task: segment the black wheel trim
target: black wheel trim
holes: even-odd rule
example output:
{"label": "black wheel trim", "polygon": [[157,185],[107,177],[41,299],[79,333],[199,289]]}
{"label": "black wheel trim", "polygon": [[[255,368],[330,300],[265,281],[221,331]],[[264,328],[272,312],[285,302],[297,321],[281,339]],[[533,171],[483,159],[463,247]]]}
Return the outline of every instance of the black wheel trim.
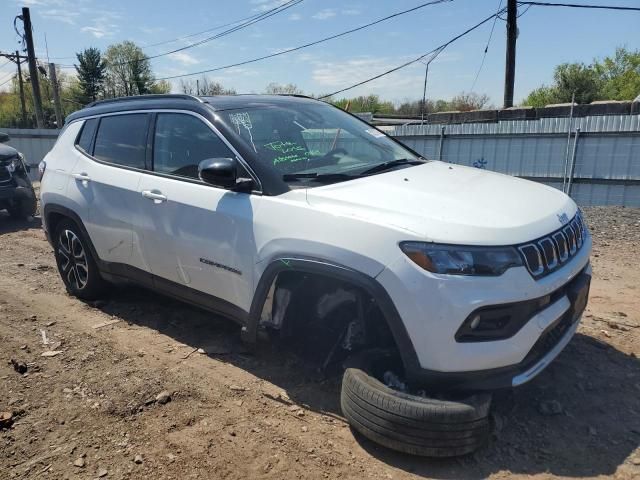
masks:
{"label": "black wheel trim", "polygon": [[61,275],[66,283],[71,287],[79,291],[84,289],[88,282],[89,268],[85,250],[80,239],[72,230],[64,229],[59,233],[57,253],[58,252]]}

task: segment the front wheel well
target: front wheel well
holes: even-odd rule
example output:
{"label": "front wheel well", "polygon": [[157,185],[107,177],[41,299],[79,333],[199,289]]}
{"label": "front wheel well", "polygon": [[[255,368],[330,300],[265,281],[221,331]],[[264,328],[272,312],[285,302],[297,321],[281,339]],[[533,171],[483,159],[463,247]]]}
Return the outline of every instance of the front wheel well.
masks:
{"label": "front wheel well", "polygon": [[394,337],[375,296],[361,285],[326,274],[286,270],[279,273],[272,282],[260,316],[260,325],[266,330],[275,334],[297,353],[323,368],[337,363],[356,351],[372,348],[378,348],[398,352]]}
{"label": "front wheel well", "polygon": [[71,218],[59,212],[53,211],[46,215],[46,224],[49,237],[52,239],[60,222],[64,219],[68,219],[72,220]]}

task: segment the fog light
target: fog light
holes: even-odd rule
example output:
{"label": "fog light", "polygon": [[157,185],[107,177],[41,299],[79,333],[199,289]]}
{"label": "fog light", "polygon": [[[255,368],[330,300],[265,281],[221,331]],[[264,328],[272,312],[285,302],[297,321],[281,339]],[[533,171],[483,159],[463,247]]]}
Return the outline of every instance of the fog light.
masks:
{"label": "fog light", "polygon": [[479,326],[481,318],[480,319],[480,315],[476,315],[471,321],[469,325],[472,330],[474,330]]}

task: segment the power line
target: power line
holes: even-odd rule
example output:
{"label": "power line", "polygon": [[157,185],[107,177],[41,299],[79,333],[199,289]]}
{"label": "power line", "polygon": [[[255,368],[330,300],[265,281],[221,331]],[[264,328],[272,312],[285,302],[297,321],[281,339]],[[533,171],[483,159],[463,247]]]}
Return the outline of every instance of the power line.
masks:
{"label": "power line", "polygon": [[499,14],[503,11],[502,6],[503,0],[500,0],[496,13],[486,45],[484,51],[481,63],[477,71],[473,82],[471,87],[470,92],[473,92],[476,84],[485,62],[488,51],[489,46],[493,35],[496,23],[498,19]]}
{"label": "power line", "polygon": [[532,6],[533,5],[528,5],[526,9],[520,13],[518,14],[516,18],[519,18],[526,14]]}
{"label": "power line", "polygon": [[382,73],[350,86],[325,95],[318,99],[324,99],[357,87],[397,71],[421,60],[437,51],[438,54],[448,46],[481,26],[494,18],[498,14],[493,14],[488,17],[438,47],[416,58]]}
{"label": "power line", "polygon": [[281,13],[290,8],[299,4],[305,0],[290,0],[285,3],[275,8],[260,14],[260,16],[212,36],[206,38],[194,43],[172,50],[154,55],[146,56],[136,60],[121,62],[114,64],[114,66],[130,64],[134,62],[153,59],[169,55],[195,47],[230,34],[266,19],[277,14]]}
{"label": "power line", "polygon": [[623,11],[640,11],[640,7],[613,6],[611,5],[590,5],[582,4],[560,3],[545,2],[523,1],[517,2],[522,5],[542,6],[555,7],[581,8],[592,9],[603,9]]}
{"label": "power line", "polygon": [[311,42],[295,47],[271,54],[244,61],[190,73],[170,76],[159,78],[157,80],[166,80],[204,74],[236,67],[260,61],[297,51],[326,42],[370,27],[388,20],[417,10],[432,5],[454,1],[452,0],[433,0],[410,9],[395,13],[358,27]]}
{"label": "power line", "polygon": [[217,30],[226,27],[250,20],[259,17],[264,13],[259,13],[220,25],[201,31],[189,34],[184,35],[173,39],[145,45],[141,45],[141,48],[149,48],[165,44],[172,43],[182,40],[190,38]]}
{"label": "power line", "polygon": [[[270,17],[283,12],[288,9],[297,5],[305,0],[289,0],[269,10],[235,21],[222,25],[217,26],[210,29],[154,44],[144,46],[141,48],[146,48],[163,44],[174,42],[178,40],[195,36],[225,27],[225,26],[236,25],[233,27],[217,34],[179,48],[153,55],[146,55],[138,59],[129,61],[125,61],[114,64],[114,66],[124,65],[139,61],[149,60],[169,55],[204,44],[230,34],[264,20]],[[58,67],[68,69],[75,68],[75,65],[63,64],[59,64]],[[76,58],[74,57],[50,57],[59,59],[70,58]],[[238,25],[239,22],[243,22]]]}
{"label": "power line", "polygon": [[11,74],[8,79],[7,78],[4,82],[0,83],[0,87],[4,85],[13,79],[16,76],[13,74]]}

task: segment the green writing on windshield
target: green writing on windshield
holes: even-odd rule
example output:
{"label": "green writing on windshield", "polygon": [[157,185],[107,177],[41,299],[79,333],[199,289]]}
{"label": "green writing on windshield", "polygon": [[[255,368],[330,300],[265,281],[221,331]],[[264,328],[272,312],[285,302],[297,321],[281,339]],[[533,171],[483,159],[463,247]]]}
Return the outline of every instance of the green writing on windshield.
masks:
{"label": "green writing on windshield", "polygon": [[308,160],[311,154],[307,151],[305,147],[294,142],[286,141],[276,141],[265,144],[264,147],[279,153],[281,154],[273,159],[273,166],[282,163],[293,163]]}
{"label": "green writing on windshield", "polygon": [[277,165],[281,163],[292,163],[309,160],[309,153],[304,151],[304,154],[291,154],[283,155],[276,157],[273,161],[273,165]]}

